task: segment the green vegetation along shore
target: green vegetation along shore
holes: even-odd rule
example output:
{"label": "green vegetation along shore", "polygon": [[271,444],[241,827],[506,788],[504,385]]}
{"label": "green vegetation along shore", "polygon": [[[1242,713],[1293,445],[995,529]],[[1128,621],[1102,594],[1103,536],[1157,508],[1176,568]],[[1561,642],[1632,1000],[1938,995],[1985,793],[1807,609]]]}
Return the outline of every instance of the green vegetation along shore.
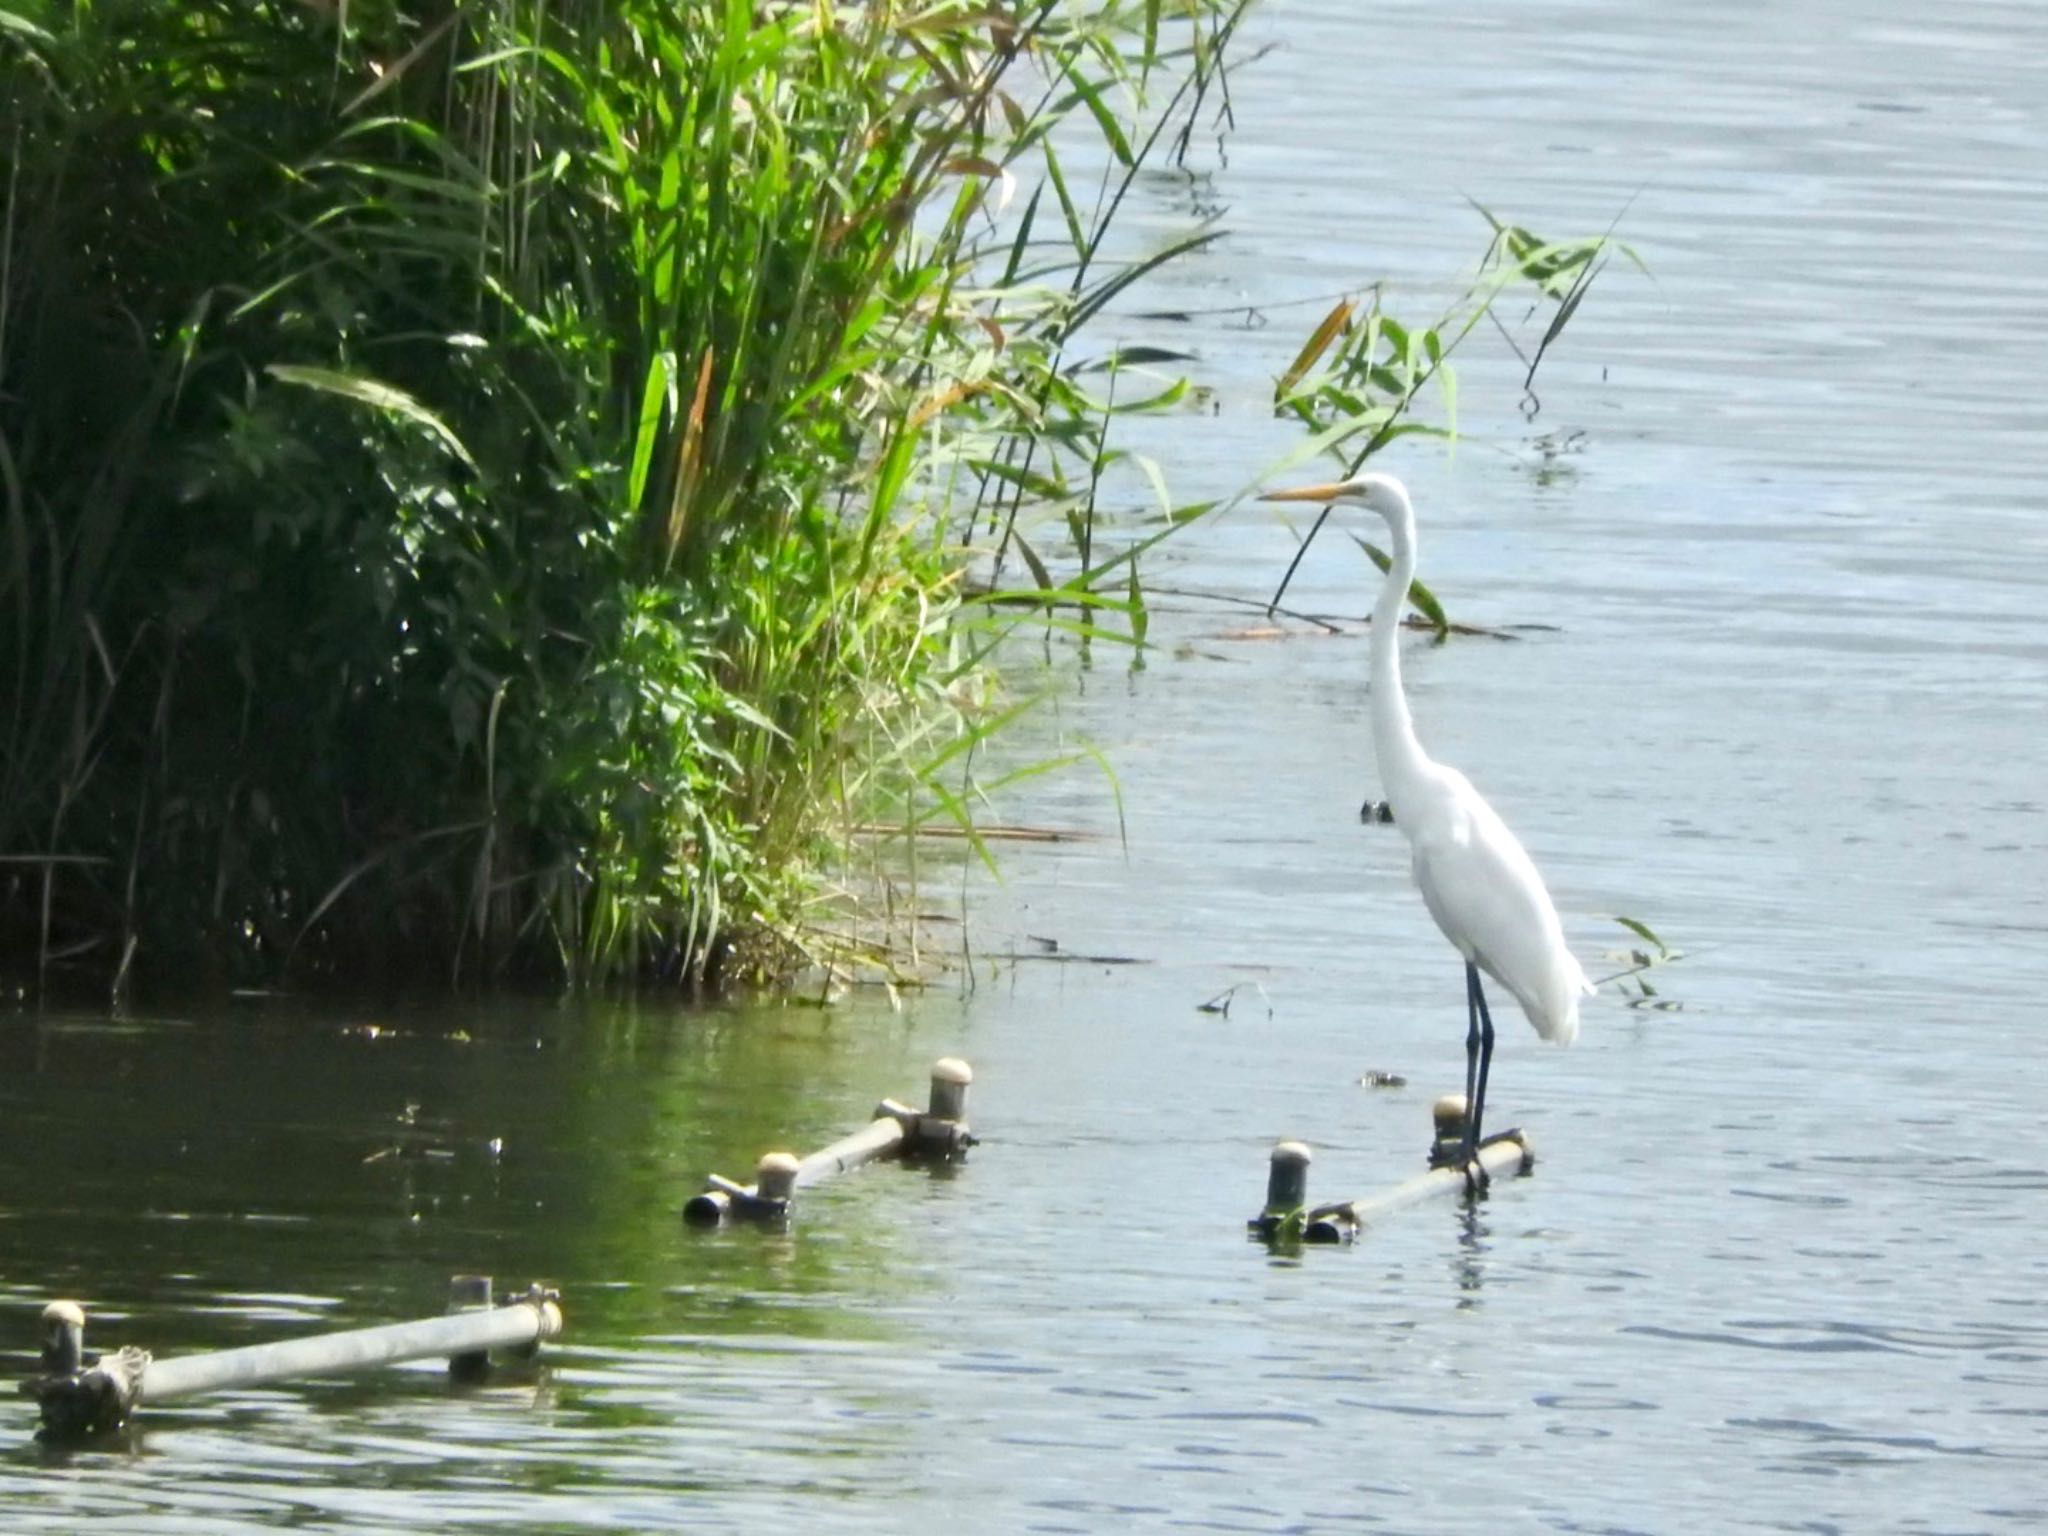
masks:
{"label": "green vegetation along shore", "polygon": [[[1216,1],[757,4],[744,0],[0,0],[0,981],[18,988],[421,978],[693,979],[778,967],[804,945],[821,862],[878,805],[906,806],[994,722],[973,627],[997,622],[959,592],[961,530],[996,525],[1055,445],[1101,428],[1061,355],[1076,329],[1161,255],[1110,265],[1101,241],[1130,178],[1209,92],[1240,8]],[[1110,195],[1073,193],[1059,159],[1079,145]]]}

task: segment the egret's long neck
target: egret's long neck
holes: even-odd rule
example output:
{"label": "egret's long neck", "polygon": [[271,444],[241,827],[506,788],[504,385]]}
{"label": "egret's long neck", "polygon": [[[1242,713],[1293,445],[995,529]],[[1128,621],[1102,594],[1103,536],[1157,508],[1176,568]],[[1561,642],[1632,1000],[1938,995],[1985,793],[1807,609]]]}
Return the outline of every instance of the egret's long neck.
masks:
{"label": "egret's long neck", "polygon": [[1392,545],[1391,564],[1374,609],[1370,643],[1372,729],[1383,791],[1393,806],[1397,820],[1403,816],[1402,801],[1431,764],[1419,743],[1403,689],[1399,653],[1399,636],[1408,591],[1416,567],[1416,541],[1413,514],[1404,507],[1401,516],[1391,520]]}

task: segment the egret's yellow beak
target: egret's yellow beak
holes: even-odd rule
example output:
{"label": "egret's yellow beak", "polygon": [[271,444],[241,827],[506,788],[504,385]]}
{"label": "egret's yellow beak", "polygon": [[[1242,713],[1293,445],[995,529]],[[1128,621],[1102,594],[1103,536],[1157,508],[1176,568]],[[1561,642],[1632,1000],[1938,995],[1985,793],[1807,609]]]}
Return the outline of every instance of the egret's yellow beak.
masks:
{"label": "egret's yellow beak", "polygon": [[1293,489],[1265,493],[1259,499],[1266,502],[1312,502],[1327,503],[1337,498],[1345,489],[1344,483],[1326,483]]}

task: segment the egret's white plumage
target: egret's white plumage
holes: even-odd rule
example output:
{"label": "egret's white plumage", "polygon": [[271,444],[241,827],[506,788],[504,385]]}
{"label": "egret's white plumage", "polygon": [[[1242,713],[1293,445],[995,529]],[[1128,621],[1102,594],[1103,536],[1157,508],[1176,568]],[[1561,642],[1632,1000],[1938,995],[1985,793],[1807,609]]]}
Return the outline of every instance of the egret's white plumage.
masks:
{"label": "egret's white plumage", "polygon": [[1498,815],[1457,770],[1429,763],[1433,782],[1416,798],[1412,820],[1403,815],[1403,798],[1390,793],[1396,824],[1405,828],[1411,847],[1414,879],[1436,924],[1461,954],[1515,996],[1534,1028],[1546,1040],[1568,1045],[1577,1037],[1579,998],[1592,990],[1575,958],[1565,946],[1560,922],[1534,863]]}
{"label": "egret's white plumage", "polygon": [[[1420,746],[1401,684],[1398,631],[1416,564],[1415,518],[1402,483],[1385,474],[1366,474],[1346,481],[1268,495],[1267,500],[1338,502],[1359,505],[1385,518],[1392,542],[1389,568],[1375,607],[1371,637],[1372,723],[1383,793],[1411,849],[1414,879],[1436,924],[1467,962],[1511,992],[1544,1039],[1567,1044],[1577,1036],[1579,999],[1595,990],[1565,943],[1555,907],[1532,860],[1499,816],[1459,771],[1430,759]],[[1487,1021],[1483,1055],[1467,1061],[1472,1133],[1476,1139],[1492,1035]],[[1486,1008],[1475,976],[1467,987],[1474,1015],[1467,1050],[1477,1052]]]}

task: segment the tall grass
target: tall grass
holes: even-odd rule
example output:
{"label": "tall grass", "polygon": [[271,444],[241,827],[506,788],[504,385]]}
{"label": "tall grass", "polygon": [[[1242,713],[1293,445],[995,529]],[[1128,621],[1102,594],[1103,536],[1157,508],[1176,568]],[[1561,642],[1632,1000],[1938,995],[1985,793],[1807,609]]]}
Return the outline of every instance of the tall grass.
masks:
{"label": "tall grass", "polygon": [[[988,702],[958,584],[962,527],[998,529],[1068,444],[1116,408],[1062,360],[1074,331],[1173,249],[1109,267],[1102,238],[1131,178],[1212,84],[1237,11],[1221,0],[836,6],[716,0],[81,0],[3,3],[0,48],[0,966],[125,980],[134,973],[231,981],[397,973],[695,977],[779,963],[805,936],[806,879],[832,834],[878,801],[961,807],[950,770],[1005,714]],[[1109,172],[1091,201],[1065,177],[1080,133]],[[1023,229],[990,252],[996,208],[1025,197]]]}

